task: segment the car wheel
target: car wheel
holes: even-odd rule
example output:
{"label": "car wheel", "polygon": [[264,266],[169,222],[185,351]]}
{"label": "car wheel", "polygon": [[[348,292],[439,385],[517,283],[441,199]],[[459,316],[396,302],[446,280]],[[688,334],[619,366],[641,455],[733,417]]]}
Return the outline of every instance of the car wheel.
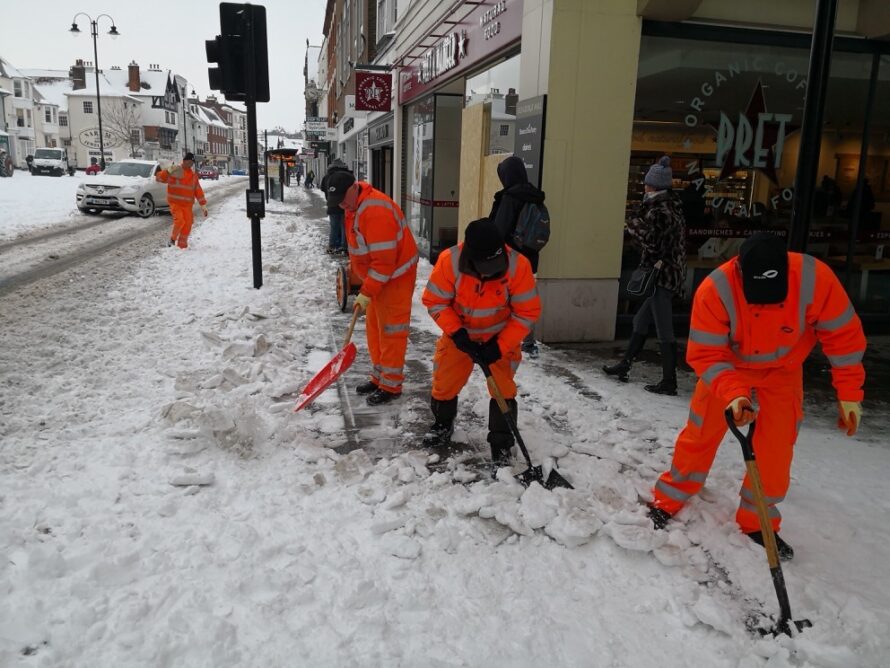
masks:
{"label": "car wheel", "polygon": [[138,215],[143,218],[148,218],[155,213],[155,203],[150,195],[146,194],[140,199],[139,204]]}

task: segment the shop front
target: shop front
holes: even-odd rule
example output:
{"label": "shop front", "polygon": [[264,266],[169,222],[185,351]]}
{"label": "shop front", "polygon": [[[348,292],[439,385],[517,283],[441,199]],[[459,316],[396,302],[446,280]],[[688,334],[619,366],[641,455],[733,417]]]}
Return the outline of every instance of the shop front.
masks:
{"label": "shop front", "polygon": [[[738,29],[645,22],[641,40],[626,200],[626,217],[631,216],[643,197],[643,177],[651,164],[664,154],[671,157],[675,193],[680,197],[686,220],[688,274],[678,316],[686,324],[693,290],[710,271],[735,255],[744,238],[761,229],[785,237],[789,235],[809,58],[809,36]],[[890,262],[882,259],[883,245],[890,237],[890,61],[876,42],[838,39],[835,44],[822,129],[817,189],[806,252],[825,260],[846,284],[860,312],[890,314]],[[626,239],[622,257],[622,279],[619,297],[619,325],[636,305],[624,299],[623,283],[638,261],[637,250]]]}
{"label": "shop front", "polygon": [[[459,2],[421,41],[402,58],[399,80],[399,103],[401,107],[401,204],[412,227],[421,253],[434,261],[440,252],[459,241],[459,223],[464,224],[464,193],[471,201],[466,204],[477,209],[480,181],[473,178],[473,189],[467,190],[462,169],[467,163],[468,139],[482,131],[482,124],[468,123],[466,109],[474,105],[487,106],[489,120],[496,113],[494,153],[512,152],[514,116],[507,119],[504,99],[512,87],[511,100],[518,88],[518,58],[513,85],[502,88],[491,84],[486,73],[517,54],[522,33],[522,2]],[[485,128],[485,149],[469,161],[476,167],[488,152],[491,122]]]}
{"label": "shop front", "polygon": [[376,188],[393,197],[394,149],[394,116],[391,112],[369,124],[367,132],[367,143],[370,153],[370,182]]}

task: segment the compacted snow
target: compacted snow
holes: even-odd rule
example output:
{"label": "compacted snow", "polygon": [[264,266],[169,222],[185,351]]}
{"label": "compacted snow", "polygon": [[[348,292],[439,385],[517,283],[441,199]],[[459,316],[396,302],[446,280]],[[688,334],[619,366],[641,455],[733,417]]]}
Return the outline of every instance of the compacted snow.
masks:
{"label": "compacted snow", "polygon": [[683,397],[647,396],[638,385],[612,383],[573,354],[547,349],[519,369],[520,428],[536,462],[557,463],[576,490],[524,489],[503,469],[493,482],[483,467],[488,399],[480,373],[461,394],[457,449],[450,457],[422,451],[418,439],[429,419],[428,392],[436,327],[418,302],[430,265],[421,262],[415,301],[405,396],[384,409],[368,409],[353,391],[368,364],[362,323],[356,330],[359,358],[340,383],[299,414],[291,411],[302,386],[339,350],[348,319],[333,303],[335,260],[323,253],[327,233],[318,194],[289,188],[286,203],[272,202],[262,226],[264,287],[252,289],[250,230],[240,193],[212,206],[212,217],[196,226],[187,251],[163,248],[163,235],[9,294],[0,303],[0,601],[0,666],[742,666],[883,666],[890,656],[890,530],[886,475],[890,454],[882,423],[867,421],[860,436],[849,440],[832,426],[833,405],[811,405],[798,445],[783,534],[798,554],[784,569],[795,617],[809,617],[815,626],[797,638],[761,639],[745,627],[777,609],[764,553],[736,530],[733,520],[743,468],[738,444],[727,438],[704,490],[664,533],[651,530],[642,505],[658,473],[669,464],[673,438],[686,419],[691,377],[683,377]]}

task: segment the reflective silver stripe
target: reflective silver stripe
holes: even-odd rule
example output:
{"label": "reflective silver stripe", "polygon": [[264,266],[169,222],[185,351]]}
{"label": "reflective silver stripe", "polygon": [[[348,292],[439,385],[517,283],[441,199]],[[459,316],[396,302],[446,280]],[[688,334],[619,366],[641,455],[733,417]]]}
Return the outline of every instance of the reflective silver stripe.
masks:
{"label": "reflective silver stripe", "polygon": [[707,384],[711,384],[716,377],[721,373],[728,370],[734,370],[735,368],[732,364],[725,362],[719,362],[712,365],[703,373],[701,377]]}
{"label": "reflective silver stripe", "polygon": [[685,502],[693,495],[673,487],[663,481],[660,478],[655,485],[655,489],[673,500],[686,503]]}
{"label": "reflective silver stripe", "polygon": [[490,317],[497,315],[506,310],[506,306],[502,306],[493,308],[479,309],[471,309],[459,304],[460,311],[466,316],[479,318]]}
{"label": "reflective silver stripe", "polygon": [[[741,498],[739,505],[740,508],[755,514],[758,512],[755,506],[747,501]],[[768,506],[768,516],[772,518],[780,519],[781,515],[780,511],[774,506]]]}
{"label": "reflective silver stripe", "polygon": [[825,320],[817,322],[814,329],[821,331],[834,331],[844,326],[850,322],[855,315],[855,310],[852,304],[848,302],[847,308],[838,316],[830,320]]}
{"label": "reflective silver stripe", "polygon": [[806,325],[806,311],[810,304],[814,301],[816,273],[815,260],[812,256],[804,254],[802,260],[799,308],[799,333],[803,335]]}
{"label": "reflective silver stripe", "polygon": [[676,482],[694,482],[704,484],[706,481],[708,476],[708,472],[696,472],[694,471],[684,475],[677,468],[672,465],[671,470],[671,477]]}
{"label": "reflective silver stripe", "polygon": [[777,350],[769,353],[764,353],[749,355],[738,353],[736,354],[743,362],[766,362],[779,360],[791,352],[792,348],[788,347],[779,347]]}
{"label": "reflective silver stripe", "polygon": [[688,418],[688,420],[699,428],[702,428],[703,422],[703,416],[696,414],[690,407]]}
{"label": "reflective silver stripe", "polygon": [[[740,490],[740,496],[744,499],[753,504],[756,502],[753,492],[744,486]],[[773,505],[783,502],[786,496],[776,497],[771,497],[764,494],[764,498],[768,505]]]}
{"label": "reflective silver stripe", "polygon": [[373,269],[369,269],[367,273],[367,277],[374,279],[382,283],[385,283],[389,281],[391,277],[390,275],[384,275],[380,273]]}
{"label": "reflective silver stripe", "polygon": [[409,331],[410,327],[410,323],[403,323],[405,324],[384,325],[384,334],[394,334]]}
{"label": "reflective silver stripe", "polygon": [[456,296],[454,292],[446,292],[440,288],[430,280],[429,280],[426,286],[426,289],[435,295],[441,298],[446,299],[452,299]]}
{"label": "reflective silver stripe", "polygon": [[393,241],[388,241],[373,243],[368,246],[368,251],[377,251],[393,249],[397,249],[397,243],[394,239]]}
{"label": "reflective silver stripe", "polygon": [[401,381],[389,381],[385,378],[381,378],[378,382],[378,386],[381,388],[388,388],[394,390],[399,390],[402,384]]}
{"label": "reflective silver stripe", "polygon": [[386,374],[393,375],[403,375],[403,367],[396,368],[394,367],[381,367],[381,372]]}
{"label": "reflective silver stripe", "polygon": [[401,223],[402,216],[398,210],[389,201],[376,198],[371,199],[366,199],[361,203],[356,211],[356,218],[358,218],[364,210],[373,206],[379,206],[390,210],[394,215],[397,221]]}
{"label": "reflective silver stripe", "polygon": [[736,311],[731,288],[727,277],[721,269],[715,269],[709,276],[716,288],[719,296],[729,318],[730,324],[730,339],[736,340]]}
{"label": "reflective silver stripe", "polygon": [[534,321],[523,318],[519,316],[514,313],[510,318],[517,321],[524,326],[529,329],[533,328]]}
{"label": "reflective silver stripe", "polygon": [[690,329],[689,334],[689,340],[702,345],[719,346],[729,346],[730,342],[729,334],[715,334],[695,329]]}
{"label": "reflective silver stripe", "polygon": [[448,305],[442,304],[438,304],[440,305],[435,305],[428,308],[428,312],[431,314],[437,313],[446,309],[449,308]]}
{"label": "reflective silver stripe", "polygon": [[834,368],[851,366],[862,362],[864,354],[864,350],[862,350],[843,355],[826,355],[832,367]]}
{"label": "reflective silver stripe", "polygon": [[537,285],[532,290],[516,295],[510,295],[510,303],[520,303],[528,301],[533,299],[538,296]]}
{"label": "reflective silver stripe", "polygon": [[515,277],[516,272],[518,264],[518,253],[514,250],[512,248],[508,248],[508,255],[509,265],[508,272],[511,279]]}
{"label": "reflective silver stripe", "polygon": [[399,267],[395,269],[391,277],[392,278],[397,278],[402,275],[408,272],[413,266],[417,264],[418,260],[418,256],[415,254],[411,259]]}
{"label": "reflective silver stripe", "polygon": [[458,244],[449,248],[454,280],[455,280],[454,287],[455,293],[457,292],[462,278],[462,275],[459,270],[459,260],[461,248]]}
{"label": "reflective silver stripe", "polygon": [[501,331],[506,325],[506,321],[505,321],[493,326],[487,328],[479,329],[467,329],[469,334],[484,334],[497,333]]}
{"label": "reflective silver stripe", "polygon": [[176,195],[167,193],[168,200],[174,199],[172,200],[178,200],[188,202],[193,202],[195,197],[184,195]]}

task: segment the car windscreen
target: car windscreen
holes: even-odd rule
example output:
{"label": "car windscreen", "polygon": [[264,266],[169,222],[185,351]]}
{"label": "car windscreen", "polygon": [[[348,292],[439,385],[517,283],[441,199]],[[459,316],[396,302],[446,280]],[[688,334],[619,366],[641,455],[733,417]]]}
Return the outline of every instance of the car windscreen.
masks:
{"label": "car windscreen", "polygon": [[61,151],[57,150],[47,149],[37,149],[34,155],[35,159],[53,159],[55,160],[62,158]]}
{"label": "car windscreen", "polygon": [[133,177],[142,177],[146,178],[151,176],[153,165],[151,164],[137,163],[117,162],[108,165],[104,172],[107,175],[117,175]]}

